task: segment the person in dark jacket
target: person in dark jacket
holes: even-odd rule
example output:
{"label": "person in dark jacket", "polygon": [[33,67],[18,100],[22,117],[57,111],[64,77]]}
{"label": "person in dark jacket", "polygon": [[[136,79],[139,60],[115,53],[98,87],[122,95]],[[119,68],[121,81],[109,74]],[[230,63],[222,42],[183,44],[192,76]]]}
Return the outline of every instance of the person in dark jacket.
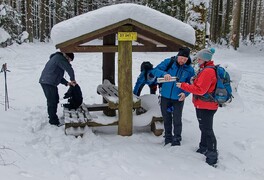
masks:
{"label": "person in dark jacket", "polygon": [[153,65],[148,61],[146,61],[141,64],[141,72],[139,76],[138,77],[133,90],[133,94],[140,96],[142,90],[145,85],[148,85],[150,89],[150,94],[156,94],[157,88],[157,79],[153,74],[149,73],[151,72],[149,71],[153,69]]}
{"label": "person in dark jacket", "polygon": [[[70,63],[74,58],[74,54],[72,53],[67,53],[57,52],[51,55],[49,60],[46,64],[41,74],[39,81],[44,92],[45,96],[47,100],[47,109],[49,117],[49,124],[59,126],[60,124],[59,119],[57,115],[57,106],[59,102],[59,98],[58,89],[57,87],[60,83],[66,85],[64,86],[73,85],[73,87],[76,83],[75,78],[74,71]],[[67,72],[70,78],[70,82],[68,82],[64,77],[63,78],[65,70]]]}
{"label": "person in dark jacket", "polygon": [[196,111],[196,115],[199,123],[199,127],[201,132],[201,136],[200,140],[199,147],[196,152],[206,155],[206,162],[210,165],[215,165],[218,159],[217,144],[216,138],[214,134],[213,127],[213,121],[214,115],[218,108],[217,102],[207,100],[200,97],[207,93],[212,93],[216,87],[217,79],[215,69],[209,67],[215,66],[212,57],[216,50],[212,48],[210,49],[204,49],[198,52],[196,56],[200,68],[198,73],[192,84],[184,83],[177,83],[177,87],[178,87],[188,92],[193,93],[193,103],[195,107]]}
{"label": "person in dark jacket", "polygon": [[161,93],[161,111],[164,122],[165,138],[165,145],[171,143],[172,146],[179,146],[182,139],[181,135],[182,131],[182,112],[185,98],[190,94],[188,92],[184,91],[176,86],[176,82],[170,82],[172,76],[176,76],[179,82],[190,82],[191,78],[195,75],[193,67],[191,65],[191,60],[189,56],[190,54],[190,49],[186,47],[180,48],[176,57],[175,55],[174,62],[169,69],[166,68],[170,65],[171,58],[167,58],[151,71],[152,74],[157,77],[164,77],[165,81],[169,81],[162,84]]}

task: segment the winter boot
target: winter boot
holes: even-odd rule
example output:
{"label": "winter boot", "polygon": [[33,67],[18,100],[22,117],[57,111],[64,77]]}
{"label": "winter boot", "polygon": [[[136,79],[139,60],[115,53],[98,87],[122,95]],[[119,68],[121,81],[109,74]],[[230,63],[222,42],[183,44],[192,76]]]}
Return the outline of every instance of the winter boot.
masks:
{"label": "winter boot", "polygon": [[181,142],[181,137],[173,137],[172,141],[171,146],[180,146],[181,145],[180,140]]}
{"label": "winter boot", "polygon": [[207,147],[203,146],[200,146],[199,149],[196,150],[197,153],[204,154],[205,155],[207,151]]}
{"label": "winter boot", "polygon": [[208,150],[205,154],[206,158],[206,163],[212,166],[213,166],[217,163],[218,157],[218,152],[216,151],[212,151]]}
{"label": "winter boot", "polygon": [[165,146],[170,143],[172,143],[172,138],[165,138],[165,142],[164,146]]}

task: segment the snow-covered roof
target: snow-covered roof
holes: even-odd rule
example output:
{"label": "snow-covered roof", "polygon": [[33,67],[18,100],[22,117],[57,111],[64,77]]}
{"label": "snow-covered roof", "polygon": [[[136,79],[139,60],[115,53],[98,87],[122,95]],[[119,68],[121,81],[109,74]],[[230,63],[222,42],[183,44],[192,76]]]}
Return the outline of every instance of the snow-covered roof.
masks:
{"label": "snow-covered roof", "polygon": [[51,38],[56,45],[67,41],[86,34],[127,19],[131,19],[146,25],[154,29],[158,30],[171,36],[186,42],[190,44],[195,44],[195,30],[191,26],[176,19],[172,17],[150,8],[145,6],[134,4],[128,3],[120,4],[108,6],[77,16],[59,23],[55,25],[52,29],[51,34]]}

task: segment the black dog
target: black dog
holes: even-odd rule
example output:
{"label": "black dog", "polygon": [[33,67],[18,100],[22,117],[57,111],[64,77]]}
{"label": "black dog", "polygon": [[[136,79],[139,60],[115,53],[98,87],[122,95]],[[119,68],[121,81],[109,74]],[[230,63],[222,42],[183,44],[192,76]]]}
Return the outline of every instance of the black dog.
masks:
{"label": "black dog", "polygon": [[63,104],[64,107],[70,109],[75,109],[75,110],[83,103],[83,99],[81,89],[79,85],[77,84],[74,86],[70,86],[70,87],[66,93],[65,94],[63,98],[68,100],[69,103],[65,104]]}

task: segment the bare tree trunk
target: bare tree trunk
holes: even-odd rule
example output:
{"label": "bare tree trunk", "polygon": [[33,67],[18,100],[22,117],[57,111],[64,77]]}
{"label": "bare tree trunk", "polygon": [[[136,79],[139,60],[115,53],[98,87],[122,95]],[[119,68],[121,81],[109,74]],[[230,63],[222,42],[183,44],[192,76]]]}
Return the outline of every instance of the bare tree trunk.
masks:
{"label": "bare tree trunk", "polygon": [[217,43],[219,43],[222,36],[222,32],[223,26],[222,28],[223,24],[222,22],[223,14],[223,0],[219,0],[218,10],[217,19],[217,34],[216,32],[217,36]]}
{"label": "bare tree trunk", "polygon": [[45,42],[45,30],[46,24],[44,23],[46,23],[45,19],[46,21],[45,16],[45,3],[43,2],[39,5],[41,6],[40,9],[40,42]]}
{"label": "bare tree trunk", "polygon": [[79,16],[81,14],[83,14],[84,10],[84,4],[83,0],[78,0],[78,12]]}
{"label": "bare tree trunk", "polygon": [[211,38],[212,42],[217,43],[218,35],[217,31],[219,31],[218,26],[218,20],[219,8],[218,4],[219,6],[219,0],[212,0],[212,7],[211,22],[211,27],[210,25],[211,31]]}
{"label": "bare tree trunk", "polygon": [[74,16],[77,16],[78,14],[78,0],[74,0]]}
{"label": "bare tree trunk", "polygon": [[56,24],[62,21],[63,20],[62,9],[61,10],[62,6],[62,0],[56,0],[56,13],[55,11],[56,17],[56,23],[55,21]]}
{"label": "bare tree trunk", "polygon": [[255,34],[256,28],[256,21],[257,5],[257,0],[253,0],[252,12],[251,19],[250,35],[250,36],[249,38],[252,43],[254,43]]}
{"label": "bare tree trunk", "polygon": [[233,23],[231,40],[231,44],[236,51],[239,46],[239,41],[240,35],[239,37],[240,29],[241,12],[241,0],[234,0],[233,11],[232,20],[233,18]]}
{"label": "bare tree trunk", "polygon": [[224,24],[225,24],[224,28],[224,32],[223,34],[226,41],[229,46],[230,41],[230,37],[229,35],[231,30],[230,28],[230,24],[232,17],[232,0],[227,0],[226,7],[225,21]]}
{"label": "bare tree trunk", "polygon": [[56,0],[51,0],[50,5],[50,29],[54,26],[55,22],[54,24],[55,14],[55,2],[54,1]]}
{"label": "bare tree trunk", "polygon": [[249,19],[250,6],[250,2],[249,1],[251,0],[245,0],[244,7],[244,13],[243,24],[242,35],[242,39],[245,40],[246,40],[248,35],[248,31],[249,23],[250,23],[249,21],[250,17]]}
{"label": "bare tree trunk", "polygon": [[260,8],[259,17],[259,27],[260,31],[259,34],[262,36],[264,36],[264,8],[262,0],[261,0],[259,10]]}
{"label": "bare tree trunk", "polygon": [[22,31],[26,31],[26,4],[25,0],[21,0],[21,19]]}
{"label": "bare tree trunk", "polygon": [[29,42],[33,42],[33,29],[32,14],[32,0],[28,0],[26,1],[27,3],[27,9],[26,7],[27,11],[27,15],[26,17],[27,25],[27,31],[29,35]]}
{"label": "bare tree trunk", "polygon": [[44,3],[45,1],[45,14],[46,12],[45,21],[45,26],[46,24],[45,32],[45,36],[49,38],[50,36],[50,25],[49,16],[50,18],[49,14],[50,10],[49,12],[49,0],[45,0]]}
{"label": "bare tree trunk", "polygon": [[180,1],[179,8],[180,13],[179,17],[180,15],[180,20],[184,22],[186,19],[186,2],[184,1]]}
{"label": "bare tree trunk", "polygon": [[35,39],[39,39],[40,27],[39,28],[40,22],[39,6],[39,5],[38,1],[34,1],[34,0],[32,2],[32,16],[33,20],[32,22],[33,32],[33,36]]}
{"label": "bare tree trunk", "polygon": [[262,15],[261,17],[262,13],[262,0],[259,0],[258,13],[257,17],[256,32],[257,35],[260,35],[261,29],[261,19]]}

